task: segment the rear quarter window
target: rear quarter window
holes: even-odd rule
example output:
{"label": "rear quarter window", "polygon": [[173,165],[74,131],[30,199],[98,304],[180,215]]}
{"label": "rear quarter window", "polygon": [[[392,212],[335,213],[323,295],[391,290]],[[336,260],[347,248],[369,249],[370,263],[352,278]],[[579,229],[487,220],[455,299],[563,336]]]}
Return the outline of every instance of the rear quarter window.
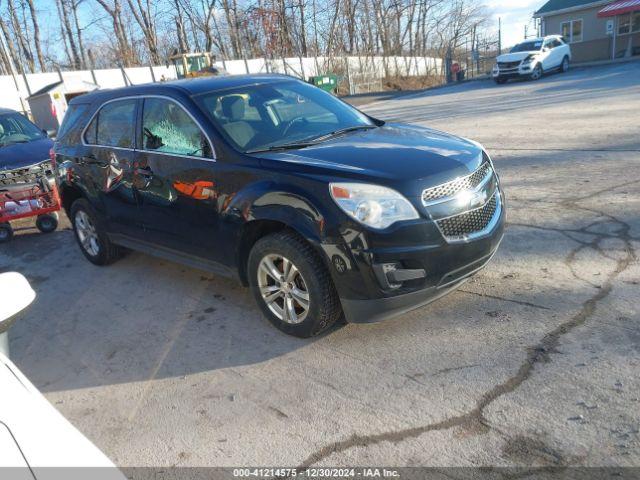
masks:
{"label": "rear quarter window", "polygon": [[72,129],[77,126],[79,120],[86,112],[90,104],[71,104],[68,108],[63,119],[63,121],[57,133],[57,141],[65,143],[70,143],[71,139],[66,137],[70,136],[69,134]]}
{"label": "rear quarter window", "polygon": [[134,137],[136,113],[136,100],[115,100],[105,103],[94,116],[86,130],[84,136],[85,143],[93,145],[118,147],[123,148],[133,148],[135,144]]}

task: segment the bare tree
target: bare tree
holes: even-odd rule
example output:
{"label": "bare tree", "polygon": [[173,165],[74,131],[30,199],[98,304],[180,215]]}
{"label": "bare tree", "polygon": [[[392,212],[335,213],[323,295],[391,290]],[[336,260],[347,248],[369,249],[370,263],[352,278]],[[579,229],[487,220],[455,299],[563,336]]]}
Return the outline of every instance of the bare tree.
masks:
{"label": "bare tree", "polygon": [[151,0],[127,0],[130,9],[143,34],[148,51],[150,60],[153,64],[157,64],[161,63],[158,46],[158,42],[155,17],[156,13],[156,3]]}
{"label": "bare tree", "polygon": [[36,52],[38,59],[39,64],[42,71],[46,71],[46,66],[42,49],[41,44],[40,35],[40,31],[37,12],[33,0],[27,0],[33,27],[33,39]]}
{"label": "bare tree", "polygon": [[18,16],[18,12],[15,7],[14,0],[7,0],[7,6],[11,25],[13,30],[13,34],[19,47],[18,51],[18,55],[22,63],[26,64],[28,71],[33,72],[35,71],[35,61],[32,54],[29,42],[26,36],[27,32],[23,27]]}
{"label": "bare tree", "polygon": [[[10,60],[13,64],[18,73],[23,73],[23,69],[21,60],[18,53],[17,49],[13,41],[9,27],[4,20],[2,16],[0,16],[0,29],[2,32],[6,46],[8,50],[8,56],[7,60]],[[8,63],[7,65],[7,69],[10,70]]]}
{"label": "bare tree", "polygon": [[123,66],[129,67],[139,63],[135,52],[131,44],[123,18],[123,14],[121,0],[94,0],[101,6],[111,19],[116,41],[116,51],[117,57]]}

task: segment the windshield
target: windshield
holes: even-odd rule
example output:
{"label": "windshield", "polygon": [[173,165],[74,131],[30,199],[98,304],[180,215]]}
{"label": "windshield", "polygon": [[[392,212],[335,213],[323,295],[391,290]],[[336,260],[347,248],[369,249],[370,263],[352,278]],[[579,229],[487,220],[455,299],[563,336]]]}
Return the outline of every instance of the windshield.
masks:
{"label": "windshield", "polygon": [[205,93],[197,96],[196,100],[209,116],[220,132],[240,151],[247,152],[277,148],[285,145],[309,142],[345,129],[371,128],[375,126],[369,118],[326,92],[310,85],[297,81],[285,81],[280,83],[244,86],[236,89]]}
{"label": "windshield", "polygon": [[45,134],[25,117],[19,113],[15,112],[16,113],[0,114],[0,146],[4,146],[16,143],[24,143],[40,139],[45,138]]}
{"label": "windshield", "polygon": [[510,53],[524,52],[531,51],[537,51],[541,49],[543,42],[541,41],[532,41],[528,42],[524,42],[517,45],[513,47],[510,51]]}

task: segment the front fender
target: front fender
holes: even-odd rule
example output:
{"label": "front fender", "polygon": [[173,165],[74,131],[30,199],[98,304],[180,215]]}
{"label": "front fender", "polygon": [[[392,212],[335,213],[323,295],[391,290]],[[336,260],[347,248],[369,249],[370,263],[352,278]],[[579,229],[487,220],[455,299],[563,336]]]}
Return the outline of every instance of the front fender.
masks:
{"label": "front fender", "polygon": [[234,225],[235,240],[228,251],[229,258],[234,258],[240,274],[240,279],[244,278],[246,259],[254,243],[263,236],[284,227],[294,230],[304,238],[313,246],[331,271],[331,253],[341,241],[338,231],[338,212],[332,211],[333,201],[329,198],[321,198],[325,188],[311,185],[299,187],[268,180],[264,180],[251,185],[235,195],[228,203],[223,214],[226,225]]}
{"label": "front fender", "polygon": [[295,230],[309,241],[315,244],[323,243],[333,236],[327,229],[331,219],[335,219],[335,214],[330,209],[331,205],[326,205],[327,198],[323,199],[313,193],[313,189],[303,189],[294,185],[278,183],[274,181],[260,181],[241,191],[231,199],[222,213],[222,217],[233,217],[233,220],[242,224],[262,220],[276,221],[282,223]]}

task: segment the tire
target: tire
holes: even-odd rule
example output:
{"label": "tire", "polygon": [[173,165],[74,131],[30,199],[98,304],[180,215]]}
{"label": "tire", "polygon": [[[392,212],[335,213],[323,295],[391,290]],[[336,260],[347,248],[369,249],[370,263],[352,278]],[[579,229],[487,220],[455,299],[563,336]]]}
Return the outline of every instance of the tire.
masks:
{"label": "tire", "polygon": [[570,61],[567,55],[563,59],[560,69],[561,73],[565,73],[568,72],[570,64]]}
{"label": "tire", "polygon": [[[285,333],[302,338],[307,338],[317,335],[331,327],[342,315],[339,298],[325,264],[312,246],[296,233],[289,231],[283,231],[266,236],[256,242],[249,255],[247,268],[251,291],[262,312],[272,324]],[[285,260],[292,266],[287,270],[291,276],[283,282],[274,280],[276,275],[287,271]],[[293,315],[286,313],[292,310],[285,308],[289,305],[293,307]],[[276,267],[276,272],[269,267]],[[266,302],[270,297],[272,302]]]}
{"label": "tire", "polygon": [[10,224],[8,222],[6,223],[1,223],[0,226],[0,243],[6,243],[12,240],[13,236],[13,230]]}
{"label": "tire", "polygon": [[36,226],[40,232],[45,233],[50,233],[56,230],[58,226],[58,215],[55,211],[53,213],[41,215],[38,216],[36,222]]}
{"label": "tire", "polygon": [[530,79],[534,81],[536,81],[543,77],[543,70],[541,65],[537,64],[530,75]]}
{"label": "tire", "polygon": [[498,77],[494,78],[495,83],[499,85],[505,84],[508,80],[507,78],[501,77]]}
{"label": "tire", "polygon": [[104,227],[104,222],[86,199],[80,198],[73,203],[70,210],[70,217],[76,239],[84,256],[92,263],[99,266],[109,265],[118,259],[122,253],[121,249],[109,241],[106,231]]}

